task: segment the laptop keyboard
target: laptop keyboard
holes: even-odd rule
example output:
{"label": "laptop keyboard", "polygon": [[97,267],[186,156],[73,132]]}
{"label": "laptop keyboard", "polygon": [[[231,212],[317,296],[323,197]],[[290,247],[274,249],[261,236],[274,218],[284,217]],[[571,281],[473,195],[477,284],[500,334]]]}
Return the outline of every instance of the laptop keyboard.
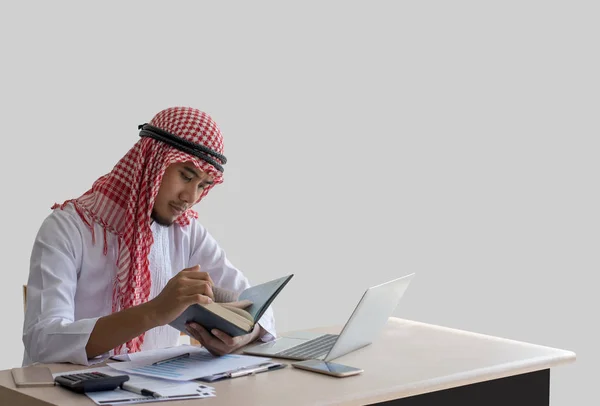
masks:
{"label": "laptop keyboard", "polygon": [[333,346],[339,335],[327,334],[277,353],[276,356],[304,359],[314,359],[326,354]]}

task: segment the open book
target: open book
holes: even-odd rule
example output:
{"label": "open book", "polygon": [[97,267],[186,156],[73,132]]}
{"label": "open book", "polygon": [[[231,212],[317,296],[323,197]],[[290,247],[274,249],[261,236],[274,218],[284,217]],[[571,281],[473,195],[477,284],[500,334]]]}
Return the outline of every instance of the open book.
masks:
{"label": "open book", "polygon": [[278,294],[293,276],[293,274],[251,287],[241,292],[239,296],[234,292],[214,287],[215,302],[208,304],[195,304],[188,307],[182,314],[169,324],[178,330],[187,334],[186,323],[193,321],[201,325],[209,331],[214,328],[221,330],[233,337],[247,334],[251,332],[258,321]]}

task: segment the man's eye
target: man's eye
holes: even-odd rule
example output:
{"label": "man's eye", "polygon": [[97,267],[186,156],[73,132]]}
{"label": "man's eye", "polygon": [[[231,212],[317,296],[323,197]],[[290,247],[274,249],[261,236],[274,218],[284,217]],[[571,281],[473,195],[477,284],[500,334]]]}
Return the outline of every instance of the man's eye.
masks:
{"label": "man's eye", "polygon": [[191,181],[192,179],[192,178],[187,176],[182,172],[180,172],[183,179],[187,182]]}

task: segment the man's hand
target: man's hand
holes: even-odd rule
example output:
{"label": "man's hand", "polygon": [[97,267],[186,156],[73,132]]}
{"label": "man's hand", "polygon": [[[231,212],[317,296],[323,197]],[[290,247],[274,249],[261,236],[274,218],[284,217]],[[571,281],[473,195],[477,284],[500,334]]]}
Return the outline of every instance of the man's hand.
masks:
{"label": "man's hand", "polygon": [[131,339],[155,327],[167,324],[175,319],[190,305],[196,303],[208,303],[214,299],[212,288],[213,282],[207,272],[200,272],[200,267],[196,266],[181,271],[169,281],[160,294],[154,299],[142,304],[99,318],[94,327],[85,348],[89,359],[105,353]]}
{"label": "man's hand", "polygon": [[256,324],[252,332],[242,336],[232,337],[225,333],[217,329],[212,329],[212,335],[202,326],[194,322],[190,322],[186,326],[188,332],[204,347],[213,355],[220,356],[230,353],[258,339],[264,332],[264,331],[260,325]]}
{"label": "man's hand", "polygon": [[211,303],[214,299],[214,295],[212,290],[213,282],[207,272],[200,272],[200,266],[195,266],[183,270],[171,279],[158,296],[148,302],[151,306],[155,320],[160,325],[168,324],[180,315],[191,305],[196,303],[201,304]]}

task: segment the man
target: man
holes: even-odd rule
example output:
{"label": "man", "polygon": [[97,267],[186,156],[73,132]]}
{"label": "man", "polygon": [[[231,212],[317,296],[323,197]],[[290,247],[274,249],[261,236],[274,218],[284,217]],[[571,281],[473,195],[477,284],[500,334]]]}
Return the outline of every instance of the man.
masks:
{"label": "man", "polygon": [[[110,355],[177,345],[180,332],[167,325],[193,303],[208,303],[215,299],[214,290],[220,288],[240,292],[250,286],[243,274],[232,265],[219,245],[197,220],[197,213],[190,209],[216,185],[223,182],[223,166],[226,162],[221,132],[209,114],[185,106],[162,110],[147,124],[140,126],[140,139],[108,174],[101,177],[80,197],[55,206],[40,228],[32,250],[23,335],[25,350],[23,365],[34,363],[65,362],[87,365],[102,361]],[[257,339],[268,341],[275,337],[273,314],[270,307],[251,333],[235,338],[217,330],[209,332],[195,322],[188,326],[188,332],[212,353],[218,355],[229,353]]]}

